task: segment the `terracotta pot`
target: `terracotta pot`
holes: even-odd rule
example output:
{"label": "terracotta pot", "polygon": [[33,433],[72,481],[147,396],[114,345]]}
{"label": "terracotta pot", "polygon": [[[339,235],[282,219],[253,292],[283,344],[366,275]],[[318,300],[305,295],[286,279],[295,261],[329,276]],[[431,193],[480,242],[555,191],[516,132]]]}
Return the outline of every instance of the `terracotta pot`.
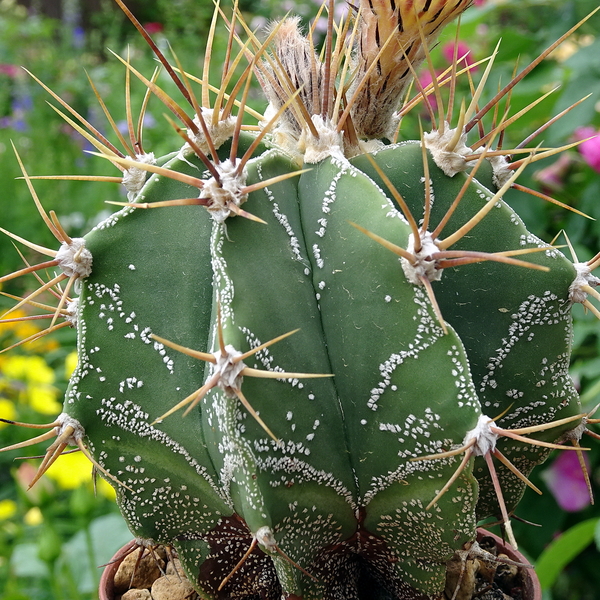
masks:
{"label": "terracotta pot", "polygon": [[[114,600],[115,596],[114,589],[114,578],[120,564],[125,557],[136,544],[132,541],[118,551],[104,569],[100,582],[99,593],[99,600]],[[512,560],[516,562],[528,564],[528,560],[520,553],[507,544],[499,537],[483,529],[479,529],[477,535],[478,542],[485,537],[490,537],[494,539],[498,551],[506,555]],[[525,576],[523,586],[524,596],[524,600],[542,600],[542,593],[540,584],[534,569],[527,569],[524,573]]]}
{"label": "terracotta pot", "polygon": [[114,578],[119,567],[124,558],[125,558],[136,545],[136,542],[133,540],[124,546],[113,556],[111,560],[106,566],[101,577],[99,587],[99,600],[114,600],[115,596],[114,587]]}
{"label": "terracotta pot", "polygon": [[[485,537],[489,537],[493,538],[498,549],[498,553],[503,553],[510,559],[519,563],[529,564],[529,560],[511,546],[503,541],[500,537],[484,529],[478,529],[477,534],[477,541],[480,542]],[[524,594],[524,600],[542,600],[542,590],[536,573],[533,568],[524,570],[523,590]]]}

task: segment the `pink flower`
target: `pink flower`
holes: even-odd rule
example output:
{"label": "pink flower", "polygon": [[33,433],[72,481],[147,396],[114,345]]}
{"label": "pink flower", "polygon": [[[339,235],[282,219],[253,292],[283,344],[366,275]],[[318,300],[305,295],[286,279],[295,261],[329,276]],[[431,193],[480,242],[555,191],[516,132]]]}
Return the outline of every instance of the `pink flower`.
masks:
{"label": "pink flower", "polygon": [[[586,482],[576,452],[572,451],[563,451],[541,475],[549,489],[562,509],[569,512],[575,512],[581,510],[590,504],[590,497]],[[589,461],[584,452],[585,466],[589,473]]]}
{"label": "pink flower", "polygon": [[580,140],[590,138],[583,142],[578,146],[578,150],[585,160],[595,171],[600,172],[600,132],[596,131],[593,127],[588,126],[579,128],[576,130],[574,136],[576,140]]}
{"label": "pink flower", "polygon": [[541,183],[544,188],[550,191],[556,191],[562,189],[564,185],[563,179],[570,167],[573,161],[572,157],[569,153],[565,153],[560,156],[560,158],[547,167],[538,171],[533,174],[533,178],[537,181]]}
{"label": "pink flower", "polygon": [[487,0],[473,0],[473,5],[476,6],[483,6]]}
{"label": "pink flower", "polygon": [[163,25],[159,22],[149,22],[144,24],[144,27],[149,34],[153,34],[160,33],[163,31]]}
{"label": "pink flower", "polygon": [[[429,69],[424,69],[421,73],[418,78],[420,86],[424,90],[432,83],[433,79],[432,75]],[[428,100],[431,107],[433,111],[437,111],[437,101],[434,93],[433,92],[428,95]],[[436,73],[436,76],[439,76],[439,73]]]}
{"label": "pink flower", "polygon": [[16,78],[20,71],[18,66],[13,64],[0,64],[0,74],[4,74],[12,78]]}
{"label": "pink flower", "polygon": [[[444,45],[442,49],[442,55],[449,64],[452,64],[456,52],[457,61],[463,65],[461,66],[469,66],[473,65],[475,61],[472,55],[472,53],[468,45],[464,41],[459,41],[458,44],[451,42]],[[470,70],[475,71],[477,67],[475,67]]]}

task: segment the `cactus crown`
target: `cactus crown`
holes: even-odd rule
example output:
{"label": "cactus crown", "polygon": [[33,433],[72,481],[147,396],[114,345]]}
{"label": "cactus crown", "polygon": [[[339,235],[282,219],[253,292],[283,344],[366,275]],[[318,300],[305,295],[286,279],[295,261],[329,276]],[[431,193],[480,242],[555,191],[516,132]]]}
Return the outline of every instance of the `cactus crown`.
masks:
{"label": "cactus crown", "polygon": [[[469,67],[457,56],[452,68],[423,89],[414,75],[444,25],[467,8],[469,0],[363,0],[338,24],[328,1],[328,34],[321,54],[293,16],[272,25],[263,42],[250,31],[236,7],[228,16],[217,3],[201,79],[170,63],[121,0],[116,0],[151,46],[184,98],[183,107],[125,59],[117,57],[175,116],[169,121],[184,141],[172,154],[158,158],[143,148],[141,125],[135,126],[129,109],[129,141],[118,132],[122,152],[49,88],[61,114],[117,168],[129,201],[82,239],[70,239],[53,212],[46,214],[23,164],[21,168],[42,219],[60,243],[59,250],[46,249],[6,231],[14,239],[51,259],[2,277],[1,281],[51,268],[60,273],[17,302],[4,319],[19,306],[35,307],[51,319],[45,334],[64,326],[77,327],[79,363],[68,388],[63,411],[42,435],[4,451],[54,438],[39,468],[37,480],[68,446],[76,446],[116,489],[119,506],[134,535],[145,545],[162,543],[175,547],[202,598],[439,598],[444,590],[448,565],[474,546],[476,521],[491,516],[499,518],[514,545],[509,519],[523,492],[529,472],[556,447],[582,452],[578,439],[595,420],[583,412],[568,373],[571,339],[570,305],[578,301],[595,312],[598,256],[586,263],[571,262],[557,248],[534,237],[502,197],[528,165],[565,148],[501,147],[502,134],[514,118],[495,119],[487,134],[481,121],[563,37],[480,109],[479,100],[495,54],[490,57],[483,79],[455,118],[453,100],[444,105],[441,90],[447,86],[453,99],[457,80]],[[219,90],[209,86],[211,45],[219,19],[229,30],[228,52]],[[428,108],[433,128],[414,141],[398,142],[401,119],[421,102]],[[263,116],[246,106],[252,76],[257,78],[270,103]],[[41,293],[55,294],[56,306],[40,303]]]}

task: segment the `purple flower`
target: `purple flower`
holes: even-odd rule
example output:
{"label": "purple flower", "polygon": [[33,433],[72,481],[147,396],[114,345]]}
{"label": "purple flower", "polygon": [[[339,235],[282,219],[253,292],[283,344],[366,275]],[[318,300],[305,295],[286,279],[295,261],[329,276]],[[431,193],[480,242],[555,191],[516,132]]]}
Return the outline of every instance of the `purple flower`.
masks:
{"label": "purple flower", "polygon": [[74,48],[80,50],[84,48],[85,44],[85,30],[80,26],[75,26],[72,30],[72,43]]}
{"label": "purple flower", "polygon": [[[143,125],[144,129],[150,129],[156,126],[156,120],[151,113],[147,112],[144,114]],[[129,133],[128,124],[127,120],[120,120],[116,122],[118,130],[121,134],[126,135]]]}
{"label": "purple flower", "polygon": [[575,132],[575,139],[580,140],[590,138],[583,142],[578,146],[578,150],[584,159],[595,171],[600,172],[600,132],[596,131],[592,126],[578,128]]}
{"label": "purple flower", "polygon": [[[570,512],[577,512],[590,505],[590,496],[585,478],[576,451],[562,451],[549,468],[542,472],[541,476],[560,507],[564,510]],[[584,452],[584,459],[587,471],[589,472],[589,461]]]}

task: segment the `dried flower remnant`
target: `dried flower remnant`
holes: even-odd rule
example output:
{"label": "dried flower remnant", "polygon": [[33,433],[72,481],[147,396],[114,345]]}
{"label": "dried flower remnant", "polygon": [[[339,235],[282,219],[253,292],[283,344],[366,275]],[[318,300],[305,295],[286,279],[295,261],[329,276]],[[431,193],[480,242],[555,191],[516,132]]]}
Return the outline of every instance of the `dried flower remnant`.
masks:
{"label": "dried flower remnant", "polygon": [[426,57],[425,48],[432,45],[445,24],[454,19],[468,7],[471,0],[461,0],[457,3],[444,0],[418,0],[414,2],[395,2],[391,0],[361,0],[358,48],[355,59],[356,74],[353,85],[348,92],[349,98],[358,90],[352,109],[352,117],[359,137],[392,139],[397,125],[396,113],[404,93],[416,70]]}

